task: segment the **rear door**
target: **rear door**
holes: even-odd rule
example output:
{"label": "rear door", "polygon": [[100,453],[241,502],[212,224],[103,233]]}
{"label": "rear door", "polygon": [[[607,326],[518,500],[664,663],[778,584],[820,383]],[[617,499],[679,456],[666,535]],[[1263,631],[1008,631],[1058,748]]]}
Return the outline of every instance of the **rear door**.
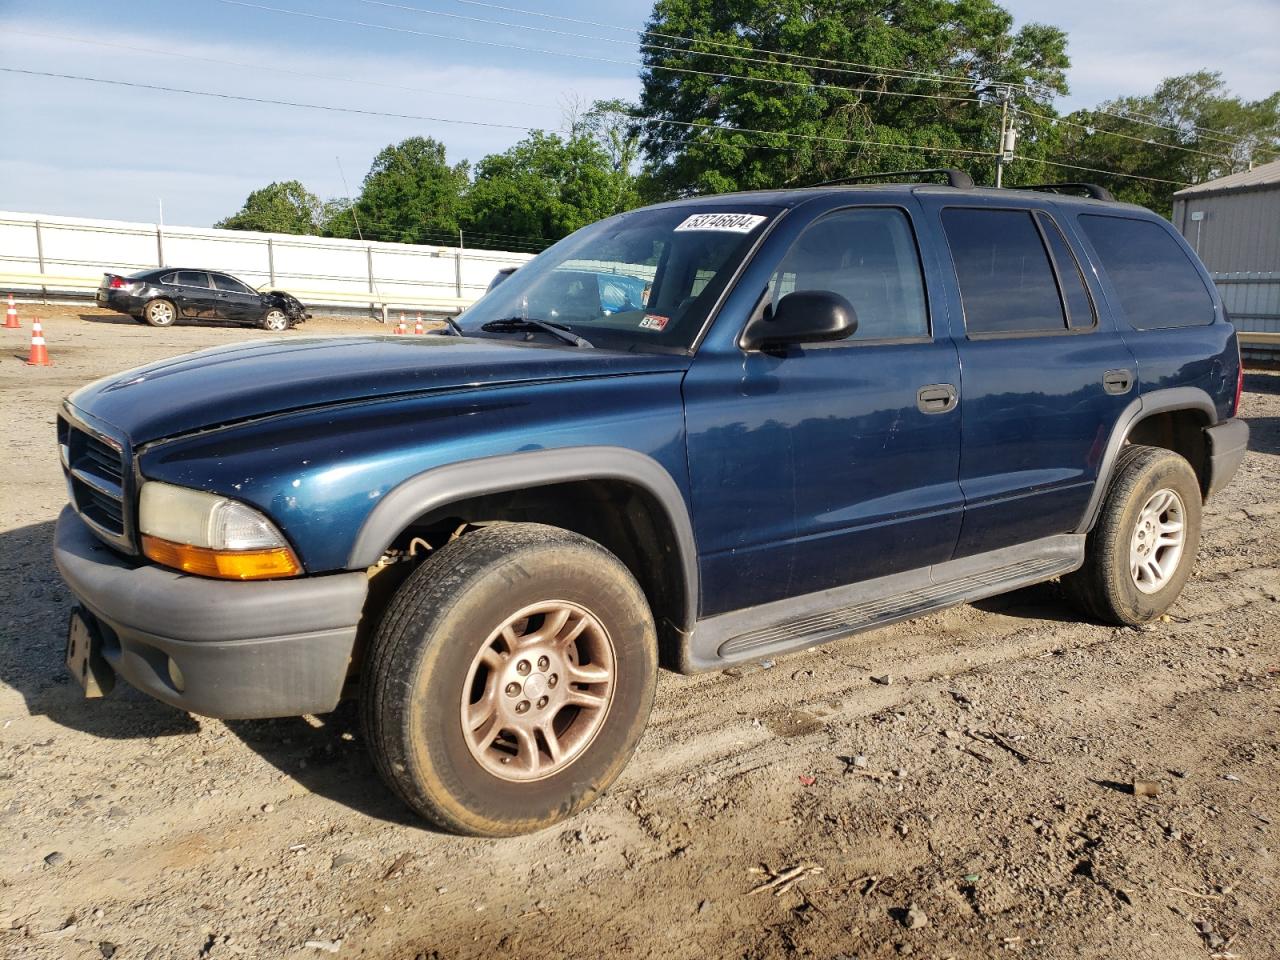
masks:
{"label": "rear door", "polygon": [[964,518],[955,556],[962,557],[1076,530],[1085,513],[1111,429],[1136,394],[1136,364],[1110,317],[1098,309],[1100,301],[1050,204],[1022,206],[974,197],[959,205],[938,194],[923,198],[939,219],[963,316],[963,330],[956,333],[962,376],[960,483],[965,495]]}
{"label": "rear door", "polygon": [[263,312],[261,296],[246,285],[232,277],[224,274],[212,273],[211,278],[215,294],[215,313],[219,318],[239,322],[252,322],[260,319]]}
{"label": "rear door", "polygon": [[939,397],[958,386],[960,370],[943,311],[927,288],[913,223],[918,209],[887,205],[847,207],[821,215],[790,240],[791,224],[771,238],[769,274],[762,273],[755,311],[767,310],[793,291],[824,290],[841,294],[853,305],[860,325],[852,339],[764,352],[742,349],[737,341],[750,311],[722,311],[684,382],[691,492],[703,583],[703,617],[930,565],[950,558],[959,532],[963,502],[957,479],[961,423],[955,401],[922,402],[921,391],[935,390]]}

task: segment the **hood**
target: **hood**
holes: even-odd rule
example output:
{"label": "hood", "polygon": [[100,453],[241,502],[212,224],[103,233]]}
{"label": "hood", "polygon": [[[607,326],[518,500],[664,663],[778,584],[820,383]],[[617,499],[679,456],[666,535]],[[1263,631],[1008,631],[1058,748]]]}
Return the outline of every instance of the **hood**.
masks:
{"label": "hood", "polygon": [[71,406],[121,431],[135,444],[267,415],[346,402],[520,383],[684,370],[688,357],[549,346],[507,339],[433,337],[353,336],[279,340],[215,348],[154,363],[96,381],[70,395]]}

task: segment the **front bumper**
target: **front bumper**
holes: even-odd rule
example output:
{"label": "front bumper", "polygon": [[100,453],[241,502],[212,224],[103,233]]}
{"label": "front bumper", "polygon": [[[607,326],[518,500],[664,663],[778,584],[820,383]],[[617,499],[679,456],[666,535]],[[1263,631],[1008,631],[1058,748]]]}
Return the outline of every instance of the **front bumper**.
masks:
{"label": "front bumper", "polygon": [[65,508],[57,520],[54,552],[57,568],[101,637],[103,657],[115,673],[136,688],[160,700],[193,713],[231,719],[295,716],[331,710],[337,705],[348,671],[367,590],[367,574],[356,572],[265,582],[220,581],[196,577],[122,557],[97,539],[70,506]]}
{"label": "front bumper", "polygon": [[1249,429],[1245,421],[1238,419],[1228,419],[1214,426],[1204,428],[1208,447],[1205,489],[1205,499],[1212,497],[1226,487],[1234,476],[1248,449]]}

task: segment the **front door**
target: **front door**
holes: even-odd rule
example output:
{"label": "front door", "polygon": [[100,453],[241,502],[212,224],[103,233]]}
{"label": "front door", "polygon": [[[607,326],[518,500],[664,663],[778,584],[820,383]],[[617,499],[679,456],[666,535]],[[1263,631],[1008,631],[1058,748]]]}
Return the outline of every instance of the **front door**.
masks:
{"label": "front door", "polygon": [[957,558],[1077,530],[1084,516],[1113,425],[1137,393],[1135,361],[1089,283],[1051,207],[1022,209],[1006,203],[966,200],[963,205],[951,204],[937,194],[924,201],[934,209],[950,252],[964,316],[964,331],[956,335],[963,375],[961,483],[967,499]]}
{"label": "front door", "polygon": [[[779,261],[757,310],[768,309],[792,291],[823,290],[841,294],[854,306],[859,326],[851,339],[766,352],[742,350],[735,342],[703,345],[684,381],[692,507],[700,554],[703,617],[949,560],[960,529],[963,500],[957,480],[961,424],[954,394],[961,378],[956,350],[943,321],[935,335],[911,215],[904,207],[847,207],[823,215],[802,231]],[[748,317],[721,314],[716,324],[744,325]]]}
{"label": "front door", "polygon": [[263,311],[261,295],[236,279],[223,274],[213,273],[211,277],[216,297],[216,315],[222,319],[239,322],[259,320]]}

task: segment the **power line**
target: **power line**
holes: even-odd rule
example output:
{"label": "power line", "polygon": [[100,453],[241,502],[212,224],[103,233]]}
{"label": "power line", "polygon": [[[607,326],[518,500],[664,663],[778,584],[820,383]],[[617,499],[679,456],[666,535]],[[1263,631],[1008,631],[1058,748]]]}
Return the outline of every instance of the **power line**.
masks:
{"label": "power line", "polygon": [[635,61],[529,47],[501,41],[464,37],[421,30],[271,6],[242,0],[217,0],[221,3],[315,20],[384,31],[511,50],[551,57],[566,57],[587,61],[685,74],[734,79],[751,83],[762,83],[773,87],[786,86],[821,91],[904,97],[957,102],[984,103],[976,97],[959,97],[940,94],[882,90],[872,87],[853,88],[832,84],[824,84],[738,75],[720,72],[662,65],[643,65]]}
{"label": "power line", "polygon": [[[812,69],[814,65],[772,60],[761,57],[721,53],[617,38],[593,36],[556,29],[427,9],[389,0],[355,0],[369,5],[470,22],[548,34],[575,39],[619,44],[669,52],[713,57],[734,61]],[[854,69],[838,66],[821,66],[828,71],[864,76],[958,84],[973,88],[978,83],[970,78],[955,78],[918,71],[903,71],[896,68],[859,65],[863,69]],[[778,56],[790,57],[795,55],[780,52],[751,50],[755,53],[768,53]],[[691,42],[710,45],[721,45],[713,41],[696,40]]]}
{"label": "power line", "polygon": [[1090,167],[1077,165],[1064,162],[1040,158],[1022,157],[1021,159],[1030,162],[1036,162],[1058,167],[1100,174],[1110,177],[1115,177],[1182,186],[1188,186],[1188,183],[1140,175],[1130,174]]}
{"label": "power line", "polygon": [[[917,71],[906,68],[886,68],[878,65],[771,50],[761,50],[750,45],[700,38],[695,42],[706,45],[753,52],[766,52],[773,55],[814,62],[820,64],[831,64],[846,67],[897,71],[905,75],[938,80],[948,80],[976,85],[978,81],[970,77],[927,71]],[[524,9],[480,0],[455,0],[455,2],[529,16],[623,32],[677,41],[689,42],[692,38],[657,31],[641,30],[585,19]],[[1002,84],[1034,91],[1033,84],[1015,83]]]}
{"label": "power line", "polygon": [[297,77],[357,84],[401,90],[414,93],[439,94],[453,97],[544,109],[551,109],[549,105],[525,101],[463,93],[451,90],[408,86],[386,82],[292,70],[257,62],[244,62],[180,52],[171,49],[143,47],[137,45],[90,39],[81,37],[17,29],[11,29],[11,34],[59,40],[108,48],[126,50],[133,54],[142,53],[166,56],[245,69],[258,69]]}
{"label": "power line", "polygon": [[1065,118],[1055,117],[1011,105],[1012,109],[1017,113],[1045,120],[1053,124],[1064,124],[1100,134],[1119,138],[1158,147],[1177,150],[1210,158],[1222,160],[1232,163],[1236,159],[1227,155],[1211,153],[1178,144],[1171,144],[1095,127]]}
{"label": "power line", "polygon": [[[219,0],[219,2],[271,12],[424,37],[510,49],[547,56],[566,56],[577,59],[686,74],[735,79],[746,82],[797,87],[818,91],[838,91],[855,94],[867,94],[875,96],[893,96],[955,102],[974,103],[988,107],[996,106],[991,102],[975,97],[960,97],[941,94],[885,90],[869,87],[848,87],[835,84],[825,84],[747,76],[683,67],[654,64],[647,65],[619,59],[535,48],[499,41],[462,37],[382,24],[293,10],[240,0]],[[428,10],[385,0],[359,0],[368,3],[425,14],[434,14],[502,26],[515,27],[519,25]],[[455,1],[506,10],[532,16],[544,16],[552,19],[565,20],[616,29],[620,28],[589,21],[549,14],[543,14],[472,0]],[[1132,118],[1106,111],[1094,111],[1136,122],[1143,122],[1150,126],[1181,133],[1178,128],[1165,126],[1149,121],[1136,121]],[[733,57],[721,54],[709,55],[774,65],[770,61],[753,58]],[[592,37],[559,31],[546,31],[591,40],[604,40],[609,38]],[[1151,144],[1186,150],[1192,149],[1145,140]],[[1026,84],[998,83],[999,86],[1028,88]],[[1212,155],[1233,163],[1233,158]],[[873,76],[892,77],[883,72]],[[662,49],[676,49],[680,52],[697,52],[674,48]],[[976,81],[969,80],[970,85],[976,85]],[[665,34],[676,39],[687,39]],[[737,49],[753,49],[748,46]],[[641,31],[647,35],[654,32]],[[640,43],[641,47],[652,45]],[[1022,111],[1032,115],[1032,111]]]}
{"label": "power line", "polygon": [[0,71],[33,76],[64,79],[172,93],[177,93],[233,101],[294,107],[307,109],[410,120],[527,131],[532,128],[521,125],[469,120],[465,120],[336,106],[189,89],[137,82],[0,66]]}
{"label": "power line", "polygon": [[[464,120],[301,102],[197,90],[136,82],[0,66],[0,71],[27,75],[71,80],[252,103],[285,106],[324,111],[420,121],[448,123],[526,131],[534,129],[527,126]],[[802,134],[726,125],[709,125],[652,117],[623,114],[637,121],[684,127],[711,133],[723,132],[749,134],[861,146],[872,146],[929,152],[976,156],[994,156],[992,152],[949,147],[934,147],[903,143]]]}

